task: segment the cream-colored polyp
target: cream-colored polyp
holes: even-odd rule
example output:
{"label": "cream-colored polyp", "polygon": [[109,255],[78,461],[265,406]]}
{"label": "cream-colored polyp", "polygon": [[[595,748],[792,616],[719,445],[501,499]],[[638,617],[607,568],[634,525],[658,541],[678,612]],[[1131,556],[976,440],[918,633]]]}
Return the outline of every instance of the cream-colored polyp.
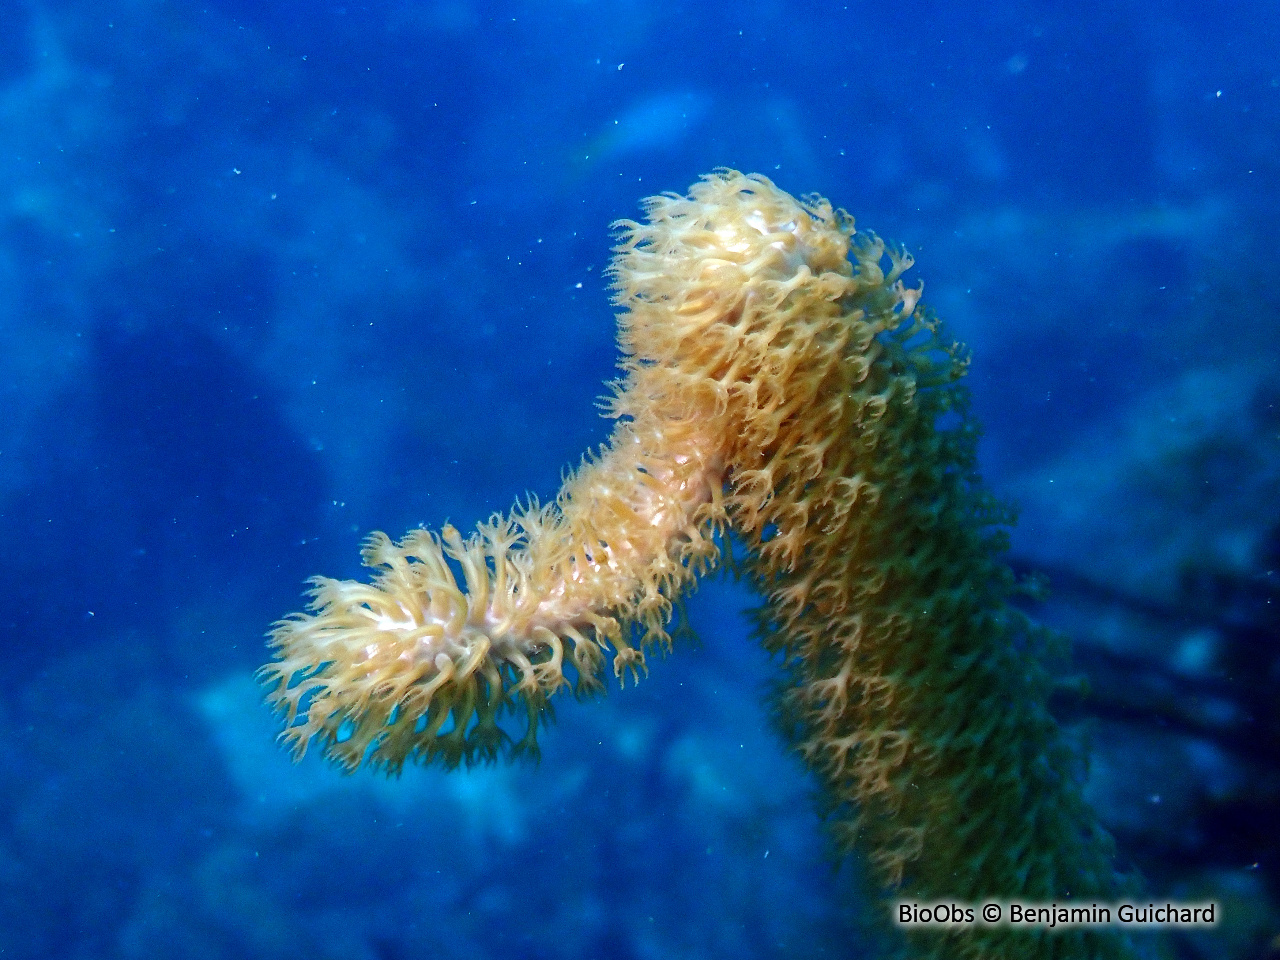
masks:
{"label": "cream-colored polyp", "polygon": [[[285,737],[300,752],[317,736],[330,754],[352,767],[365,758],[397,767],[410,755],[454,761],[495,754],[503,742],[496,715],[517,696],[529,711],[528,745],[545,699],[572,679],[579,688],[595,688],[606,655],[612,652],[614,674],[643,669],[645,644],[665,641],[672,599],[717,558],[715,536],[727,522],[722,492],[729,449],[742,443],[742,396],[752,391],[755,373],[786,380],[793,351],[776,349],[788,316],[777,307],[794,298],[828,304],[833,318],[848,310],[835,302],[857,287],[848,255],[851,223],[822,202],[807,208],[762,178],[726,172],[704,178],[687,197],[663,196],[646,202],[647,224],[621,223],[614,278],[625,375],[607,404],[618,422],[609,445],[570,476],[554,504],[496,516],[466,540],[450,527],[439,536],[418,530],[396,544],[380,533],[370,538],[363,556],[375,573],[371,583],[316,579],[310,611],[281,621],[271,636],[277,660],[263,669],[275,703],[286,715]],[[893,297],[906,302],[915,295],[898,284]]]}

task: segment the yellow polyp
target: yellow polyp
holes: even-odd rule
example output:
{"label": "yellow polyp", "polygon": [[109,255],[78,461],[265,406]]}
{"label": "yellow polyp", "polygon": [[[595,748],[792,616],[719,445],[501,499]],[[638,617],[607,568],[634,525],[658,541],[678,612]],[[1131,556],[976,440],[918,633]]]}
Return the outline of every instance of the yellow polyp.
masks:
{"label": "yellow polyp", "polygon": [[[815,774],[841,850],[858,849],[894,897],[920,901],[1114,899],[1124,887],[1111,864],[1110,841],[1080,797],[1081,764],[1045,707],[1052,684],[1040,660],[1053,646],[1044,632],[1007,603],[1017,584],[999,555],[1008,513],[980,486],[963,379],[969,359],[902,276],[914,263],[907,251],[854,229],[853,219],[818,196],[798,201],[764,178],[721,169],[689,190],[645,200],[646,223],[620,221],[612,267],[623,375],[601,406],[616,421],[609,444],[567,474],[556,501],[541,508],[533,498],[464,539],[456,529],[412,532],[398,543],[374,533],[362,551],[372,584],[314,580],[308,611],[277,622],[270,637],[276,662],[260,671],[297,755],[313,742],[349,769],[366,762],[395,773],[409,760],[454,765],[537,751],[536,732],[552,695],[566,685],[582,696],[600,691],[607,661],[620,682],[647,670],[645,649],[666,645],[673,600],[720,560],[717,537],[731,529],[748,548],[743,566],[769,604],[760,613],[762,641],[779,659],[786,687],[773,704],[778,725]],[[976,926],[951,935],[907,933],[918,957],[1112,959],[1132,955],[1122,937],[1078,927],[1046,937]],[[513,744],[498,719],[509,711],[525,717],[524,734]],[[465,591],[455,581],[449,559],[462,569]]]}

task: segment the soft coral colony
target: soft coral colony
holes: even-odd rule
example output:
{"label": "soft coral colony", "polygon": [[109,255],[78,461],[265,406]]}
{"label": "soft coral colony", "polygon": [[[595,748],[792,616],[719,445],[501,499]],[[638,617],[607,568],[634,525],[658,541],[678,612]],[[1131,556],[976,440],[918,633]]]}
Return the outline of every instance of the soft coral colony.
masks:
{"label": "soft coral colony", "polygon": [[[982,487],[975,472],[975,430],[960,382],[968,362],[901,276],[913,261],[905,252],[854,228],[852,219],[817,196],[798,201],[763,177],[721,170],[693,186],[688,196],[665,195],[645,201],[646,223],[622,222],[612,268],[624,373],[607,404],[615,423],[609,445],[569,476],[554,503],[496,516],[473,533],[413,531],[398,543],[376,533],[363,550],[372,583],[316,579],[309,611],[281,621],[271,635],[276,659],[262,670],[297,754],[314,742],[349,769],[364,762],[396,771],[409,759],[457,764],[531,748],[549,698],[561,688],[598,689],[607,659],[618,677],[643,669],[649,645],[667,645],[672,600],[715,564],[727,530],[748,545],[747,570],[767,602],[760,615],[765,645],[779,656],[786,681],[776,706],[781,725],[823,787],[840,844],[862,850],[894,896],[923,901],[1103,899],[1120,890],[1108,838],[1081,797],[1079,761],[1048,712],[1047,635],[1007,602],[1019,587],[1003,560],[1005,512]],[[1127,944],[1109,933],[1078,929],[1053,934],[978,927],[950,934],[911,934],[917,954],[952,957],[1127,957]],[[514,704],[528,716],[515,745],[499,721]]]}

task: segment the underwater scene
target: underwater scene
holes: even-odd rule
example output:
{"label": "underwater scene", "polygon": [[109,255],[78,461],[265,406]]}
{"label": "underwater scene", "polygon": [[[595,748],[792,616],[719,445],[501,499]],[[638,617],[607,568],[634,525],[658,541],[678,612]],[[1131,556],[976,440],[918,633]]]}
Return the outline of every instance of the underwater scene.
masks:
{"label": "underwater scene", "polygon": [[267,960],[765,960],[777,957],[1280,959],[1280,14],[1267,2],[912,3],[403,0],[0,0],[0,958]]}

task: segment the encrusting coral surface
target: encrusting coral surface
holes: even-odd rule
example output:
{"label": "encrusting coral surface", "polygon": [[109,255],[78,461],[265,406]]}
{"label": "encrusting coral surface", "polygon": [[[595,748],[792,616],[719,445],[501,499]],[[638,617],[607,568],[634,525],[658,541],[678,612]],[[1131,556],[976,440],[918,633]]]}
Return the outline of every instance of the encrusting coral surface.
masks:
{"label": "encrusting coral surface", "polygon": [[[975,472],[975,429],[960,382],[968,361],[901,277],[913,261],[816,196],[798,201],[763,177],[721,170],[693,186],[688,196],[665,195],[645,201],[646,223],[623,222],[612,268],[624,372],[607,404],[616,423],[609,444],[568,477],[554,504],[520,506],[465,537],[454,529],[413,531],[398,543],[376,533],[363,548],[372,583],[315,579],[309,610],[275,625],[275,660],[261,671],[297,754],[313,742],[349,769],[366,763],[396,772],[408,760],[454,765],[530,749],[550,697],[563,687],[599,689],[608,660],[619,678],[642,671],[650,644],[668,645],[672,600],[718,560],[723,535],[732,530],[748,545],[747,569],[767,601],[759,616],[764,641],[784,665],[775,707],[780,724],[820,782],[841,848],[860,848],[895,898],[925,902],[1109,900],[1121,891],[1108,840],[1080,796],[1081,764],[1048,712],[1050,637],[1007,603],[1019,586],[1003,561],[1005,512],[981,486]],[[907,933],[917,955],[956,957],[1114,957],[1130,955],[1126,941],[1111,932],[1077,928],[1054,932],[978,926]],[[503,718],[512,708],[526,716],[514,747]]]}

